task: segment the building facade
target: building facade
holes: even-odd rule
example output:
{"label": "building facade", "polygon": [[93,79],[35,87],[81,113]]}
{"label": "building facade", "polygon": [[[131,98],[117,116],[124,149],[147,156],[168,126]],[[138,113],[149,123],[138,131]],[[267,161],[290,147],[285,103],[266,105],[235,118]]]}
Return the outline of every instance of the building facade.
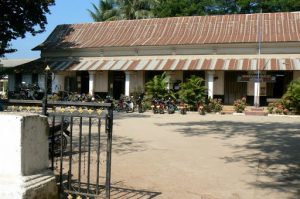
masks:
{"label": "building facade", "polygon": [[62,25],[57,26],[44,43],[33,49],[41,51],[41,58],[24,66],[22,70],[30,69],[21,73],[25,76],[35,74],[38,82],[43,82],[43,75],[39,72],[48,64],[52,71],[52,92],[58,92],[63,91],[96,94],[103,96],[109,94],[117,98],[122,94],[128,95],[135,91],[144,89],[145,83],[156,75],[166,72],[170,75],[170,89],[185,81],[192,75],[197,75],[204,78],[208,89],[208,96],[214,98],[221,98],[225,104],[232,104],[234,100],[246,96],[248,104],[255,104],[266,105],[268,101],[279,98],[284,94],[290,81],[300,78],[300,13],[296,12],[284,13],[242,14],[234,15],[179,17],[172,18],[114,21],[93,23]]}

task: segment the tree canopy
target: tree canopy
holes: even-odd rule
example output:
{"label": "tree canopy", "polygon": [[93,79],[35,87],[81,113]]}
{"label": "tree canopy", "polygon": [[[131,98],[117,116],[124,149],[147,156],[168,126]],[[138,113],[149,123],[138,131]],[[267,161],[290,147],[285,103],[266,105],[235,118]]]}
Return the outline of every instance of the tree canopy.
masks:
{"label": "tree canopy", "polygon": [[10,43],[11,41],[20,37],[24,38],[27,31],[33,35],[43,32],[47,23],[46,14],[50,13],[49,6],[54,5],[54,0],[4,0],[6,1],[0,0],[0,8],[1,12],[0,19],[0,57],[7,53],[15,52],[17,49],[13,49]]}
{"label": "tree canopy", "polygon": [[[179,0],[109,0],[100,0],[98,9],[93,3],[93,5],[95,12],[89,11],[95,21],[100,21],[124,19],[136,19],[157,17],[158,18],[168,17],[185,16],[207,15],[220,14],[249,13],[257,13],[262,9],[263,12],[273,12],[296,11],[300,10],[300,0]],[[114,13],[115,17],[103,17],[98,19],[93,17],[92,15],[105,15],[105,13]],[[107,2],[111,2],[112,7],[107,11],[106,7],[101,6]]]}
{"label": "tree canopy", "polygon": [[90,15],[94,21],[108,21],[112,20],[129,19],[127,20],[134,19],[139,19],[150,18],[154,17],[152,10],[156,7],[159,0],[99,0],[99,5],[92,4],[93,10],[88,9],[88,11]]}

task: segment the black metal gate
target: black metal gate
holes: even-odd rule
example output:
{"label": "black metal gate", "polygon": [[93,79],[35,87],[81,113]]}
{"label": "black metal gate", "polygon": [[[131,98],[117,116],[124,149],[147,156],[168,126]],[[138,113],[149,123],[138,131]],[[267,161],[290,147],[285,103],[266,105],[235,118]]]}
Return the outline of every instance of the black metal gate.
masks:
{"label": "black metal gate", "polygon": [[[60,198],[85,198],[110,198],[111,178],[111,162],[112,140],[113,116],[113,111],[112,104],[108,103],[55,102],[48,102],[48,107],[52,107],[52,111],[48,111],[48,118],[50,126],[49,145],[49,151],[50,167],[58,178]],[[14,104],[13,111],[19,111],[38,112],[42,110],[37,107],[42,103],[38,101],[29,101],[11,100],[11,105]]]}

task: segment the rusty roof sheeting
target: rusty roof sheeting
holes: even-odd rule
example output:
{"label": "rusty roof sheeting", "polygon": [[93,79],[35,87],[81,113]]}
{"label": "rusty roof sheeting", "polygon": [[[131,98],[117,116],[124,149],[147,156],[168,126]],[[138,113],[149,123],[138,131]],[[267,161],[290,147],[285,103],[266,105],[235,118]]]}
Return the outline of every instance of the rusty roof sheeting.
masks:
{"label": "rusty roof sheeting", "polygon": [[189,70],[224,71],[228,70],[237,71],[254,71],[258,70],[264,71],[287,70],[289,71],[300,70],[300,55],[283,55],[253,56],[218,56],[170,56],[138,57],[107,58],[85,58],[79,61],[75,61],[69,60],[65,61],[61,60],[52,62],[51,67],[52,71],[106,71],[110,70],[127,71],[140,71],[138,70],[147,71],[157,70],[166,71]]}
{"label": "rusty roof sheeting", "polygon": [[236,43],[249,43],[258,42],[258,31],[261,26],[262,34],[262,42],[296,42],[300,41],[300,12],[287,12],[285,13],[242,14],[227,15],[207,16],[175,17],[171,18],[113,21],[93,23],[77,24],[61,25],[57,26],[44,43],[34,48],[35,50],[44,49],[69,48],[88,48],[111,47],[146,46],[183,45],[190,45]]}

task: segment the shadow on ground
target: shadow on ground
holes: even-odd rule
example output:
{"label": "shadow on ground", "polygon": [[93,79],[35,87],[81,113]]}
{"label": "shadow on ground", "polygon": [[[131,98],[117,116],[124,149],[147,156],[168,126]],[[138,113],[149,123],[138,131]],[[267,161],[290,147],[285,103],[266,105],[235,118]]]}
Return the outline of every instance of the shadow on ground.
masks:
{"label": "shadow on ground", "polygon": [[252,184],[254,186],[258,188],[269,188],[284,192],[290,192],[294,195],[293,199],[299,199],[300,193],[300,124],[292,123],[253,123],[226,121],[201,121],[197,122],[174,123],[160,124],[156,124],[162,126],[166,125],[175,126],[177,131],[187,137],[203,136],[208,135],[214,135],[214,138],[218,139],[229,140],[241,136],[247,137],[246,143],[238,143],[234,141],[227,147],[232,147],[235,151],[231,157],[224,157],[225,163],[230,163],[240,161],[246,161],[249,167],[257,167],[259,171],[255,174],[265,177],[268,177],[271,181],[258,181]]}
{"label": "shadow on ground", "polygon": [[[162,194],[161,192],[157,192],[143,189],[139,189],[129,188],[125,186],[121,186],[117,185],[118,183],[116,184],[112,184],[110,188],[110,198],[113,199],[152,199]],[[98,193],[96,193],[96,185],[94,184],[89,184],[89,191],[88,191],[86,183],[81,183],[79,189],[78,184],[76,181],[72,181],[71,191],[66,188],[70,186],[66,183],[62,186],[65,188],[64,192],[66,197],[70,194],[75,198],[76,196],[80,196],[84,198],[87,192],[89,197],[91,199],[103,198],[106,198],[106,190],[105,185],[99,185],[98,188]],[[78,194],[73,194],[76,193]]]}

